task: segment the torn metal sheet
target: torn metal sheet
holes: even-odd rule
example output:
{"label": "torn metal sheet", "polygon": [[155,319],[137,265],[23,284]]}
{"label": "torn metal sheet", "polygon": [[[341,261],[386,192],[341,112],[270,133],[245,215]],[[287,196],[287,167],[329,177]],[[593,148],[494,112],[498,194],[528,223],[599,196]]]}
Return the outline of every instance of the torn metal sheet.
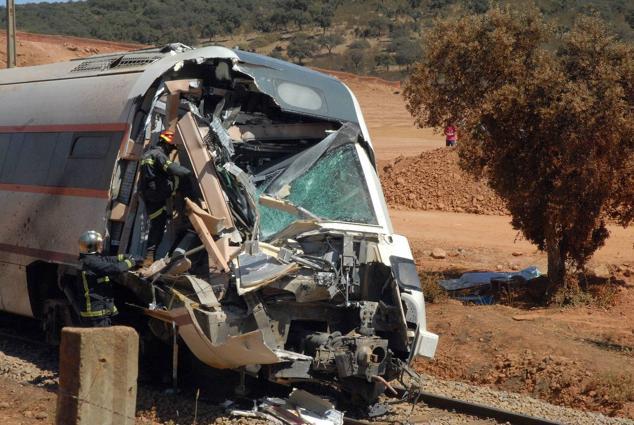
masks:
{"label": "torn metal sheet", "polygon": [[528,281],[540,277],[541,273],[537,267],[532,266],[518,272],[472,272],[464,273],[459,279],[448,279],[439,281],[438,284],[448,291],[454,291],[478,287],[488,285],[494,282],[507,282],[516,279],[520,279],[524,281]]}
{"label": "torn metal sheet", "polygon": [[287,264],[282,264],[274,258],[262,252],[253,255],[248,253],[243,253],[237,257],[236,282],[238,289],[240,295],[251,291],[263,285],[267,285],[286,276],[298,268],[297,264],[293,263]]}
{"label": "torn metal sheet", "polygon": [[222,252],[213,238],[206,224],[211,221],[209,214],[200,214],[200,211],[190,207],[188,211],[188,217],[204,245],[207,251],[209,260],[209,267],[225,272],[229,272],[228,259],[224,257]]}
{"label": "torn metal sheet", "polygon": [[184,145],[192,164],[194,173],[201,189],[202,195],[211,215],[212,215],[223,221],[222,225],[225,229],[229,229],[233,228],[233,220],[225,199],[225,195],[222,190],[213,163],[213,159],[211,155],[203,141],[208,133],[208,128],[198,126],[192,114],[187,114],[178,122],[175,139]]}

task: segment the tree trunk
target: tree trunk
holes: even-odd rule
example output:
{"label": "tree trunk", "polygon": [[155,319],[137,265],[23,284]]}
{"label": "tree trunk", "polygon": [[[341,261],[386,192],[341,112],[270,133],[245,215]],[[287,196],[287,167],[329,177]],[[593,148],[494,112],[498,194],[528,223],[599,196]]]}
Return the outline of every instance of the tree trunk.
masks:
{"label": "tree trunk", "polygon": [[545,232],[548,267],[548,278],[552,287],[557,287],[563,285],[566,272],[566,254],[561,248],[561,242],[556,234],[554,223],[547,223]]}

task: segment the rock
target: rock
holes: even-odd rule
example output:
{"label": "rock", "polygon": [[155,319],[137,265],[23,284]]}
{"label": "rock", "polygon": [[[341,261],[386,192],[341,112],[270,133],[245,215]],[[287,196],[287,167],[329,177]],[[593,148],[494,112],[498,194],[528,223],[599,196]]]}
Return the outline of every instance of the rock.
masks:
{"label": "rock", "polygon": [[592,272],[597,277],[603,279],[609,279],[611,275],[611,273],[609,268],[606,264],[602,264],[600,265],[595,267]]}
{"label": "rock", "polygon": [[446,251],[440,248],[434,248],[431,253],[431,257],[435,259],[444,259],[448,256],[447,255]]}
{"label": "rock", "polygon": [[32,411],[28,410],[27,410],[23,412],[22,411],[23,416],[27,418],[33,418],[33,416],[34,416]]}
{"label": "rock", "polygon": [[7,402],[0,402],[0,409],[6,409],[10,407],[10,404]]}
{"label": "rock", "polygon": [[518,257],[523,255],[523,252],[517,251],[513,252],[512,251],[512,256]]}
{"label": "rock", "polygon": [[503,265],[498,264],[495,268],[496,268],[497,271],[502,271],[504,269]]}
{"label": "rock", "polygon": [[44,412],[39,412],[35,414],[35,419],[42,420],[44,420],[48,418],[48,414]]}

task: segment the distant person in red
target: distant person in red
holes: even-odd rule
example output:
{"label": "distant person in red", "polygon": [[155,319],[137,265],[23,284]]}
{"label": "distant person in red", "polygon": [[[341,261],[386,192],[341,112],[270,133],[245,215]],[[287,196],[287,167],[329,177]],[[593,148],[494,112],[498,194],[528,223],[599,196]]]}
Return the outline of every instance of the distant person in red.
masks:
{"label": "distant person in red", "polygon": [[457,142],[457,130],[453,123],[449,123],[444,129],[444,133],[446,137],[446,145],[447,147],[451,147],[456,146]]}

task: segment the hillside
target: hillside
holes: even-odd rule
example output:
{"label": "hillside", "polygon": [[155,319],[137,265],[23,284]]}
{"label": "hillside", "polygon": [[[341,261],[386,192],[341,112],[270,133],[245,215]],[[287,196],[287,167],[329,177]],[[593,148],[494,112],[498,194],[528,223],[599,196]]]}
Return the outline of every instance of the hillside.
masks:
{"label": "hillside", "polygon": [[[142,2],[129,0],[87,0],[78,2],[17,5],[17,23],[20,30],[36,33],[57,34],[145,44],[160,44],[179,41],[192,46],[211,42],[277,56],[303,64],[364,74],[378,75],[399,80],[421,55],[420,33],[435,17],[456,15],[465,11],[480,13],[487,10],[490,0],[237,0],[230,2],[215,0],[147,0]],[[623,38],[634,40],[634,2],[622,0],[535,0],[536,4],[555,25],[564,28],[569,27],[577,13],[596,13],[610,23],[610,27]],[[4,26],[5,13],[0,7],[0,26]],[[523,2],[500,0],[514,7]]]}

